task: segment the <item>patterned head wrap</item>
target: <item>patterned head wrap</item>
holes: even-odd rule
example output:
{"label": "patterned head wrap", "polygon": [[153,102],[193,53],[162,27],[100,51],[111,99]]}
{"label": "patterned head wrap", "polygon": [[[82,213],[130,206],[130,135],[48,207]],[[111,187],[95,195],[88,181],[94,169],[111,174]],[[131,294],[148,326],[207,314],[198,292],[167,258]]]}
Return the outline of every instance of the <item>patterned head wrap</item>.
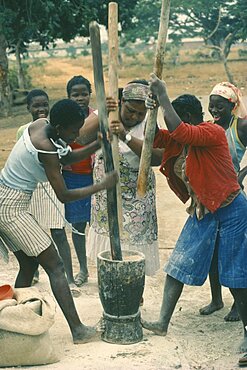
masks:
{"label": "patterned head wrap", "polygon": [[146,85],[139,83],[131,83],[127,85],[126,85],[124,89],[123,90],[122,96],[124,100],[136,100],[145,101],[148,96],[149,92],[150,93],[148,84]]}
{"label": "patterned head wrap", "polygon": [[211,92],[210,95],[218,95],[222,97],[227,99],[230,102],[234,103],[235,105],[231,113],[238,117],[243,118],[247,116],[247,110],[243,102],[242,95],[241,91],[235,86],[232,84],[228,82],[223,82],[216,85],[215,86]]}

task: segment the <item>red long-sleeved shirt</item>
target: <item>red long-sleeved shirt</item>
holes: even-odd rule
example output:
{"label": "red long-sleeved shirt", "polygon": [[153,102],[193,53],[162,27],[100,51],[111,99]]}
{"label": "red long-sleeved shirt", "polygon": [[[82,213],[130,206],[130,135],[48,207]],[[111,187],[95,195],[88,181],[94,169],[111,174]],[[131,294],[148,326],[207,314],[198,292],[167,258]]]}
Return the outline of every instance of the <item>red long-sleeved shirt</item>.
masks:
{"label": "red long-sleeved shirt", "polygon": [[169,186],[184,203],[190,198],[186,187],[182,180],[178,178],[174,172],[174,163],[186,144],[190,145],[186,159],[186,175],[192,188],[199,200],[208,210],[212,212],[216,211],[229,195],[240,188],[230,154],[224,129],[218,125],[211,122],[204,122],[196,126],[195,126],[183,122],[171,133],[167,130],[160,129],[155,137],[154,144],[154,148],[165,148],[161,165],[160,170],[167,178]]}

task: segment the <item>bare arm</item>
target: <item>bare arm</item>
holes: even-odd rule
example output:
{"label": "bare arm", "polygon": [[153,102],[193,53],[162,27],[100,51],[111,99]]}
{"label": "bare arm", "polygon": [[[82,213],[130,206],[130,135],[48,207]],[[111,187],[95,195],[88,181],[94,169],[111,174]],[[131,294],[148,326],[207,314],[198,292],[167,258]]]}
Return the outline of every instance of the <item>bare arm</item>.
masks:
{"label": "bare arm", "polygon": [[[126,131],[122,123],[118,121],[113,121],[109,123],[109,127],[111,132],[118,135],[120,139],[120,140],[125,141],[127,132]],[[127,144],[132,151],[139,157],[141,157],[142,148],[143,144],[143,141],[135,137],[131,136],[131,139]],[[151,165],[154,166],[159,166],[161,163],[163,155],[164,149],[154,148],[152,150]]]}
{"label": "bare arm", "polygon": [[117,175],[115,171],[108,174],[104,177],[100,183],[91,185],[91,186],[69,190],[67,188],[60,170],[60,163],[57,155],[51,154],[41,154],[40,152],[39,156],[40,160],[43,164],[48,180],[55,192],[58,199],[63,203],[69,202],[81,199],[93,194],[104,189],[109,189],[115,186],[118,179]]}
{"label": "bare arm", "polygon": [[[131,141],[127,144],[134,153],[139,157],[141,157],[142,148],[143,144],[143,141],[132,136]],[[160,166],[161,164],[164,151],[164,149],[157,148],[153,148],[152,151],[151,162],[151,166]]]}
{"label": "bare arm", "polygon": [[164,118],[168,129],[171,133],[173,131],[180,125],[181,121],[180,117],[177,114],[171,104],[168,96],[165,83],[159,79],[156,75],[152,73],[150,76],[151,76],[150,81],[150,89],[152,93],[153,94],[157,97],[159,104],[163,110],[164,112]]}
{"label": "bare arm", "polygon": [[244,188],[244,187],[242,183],[244,179],[247,174],[247,166],[245,166],[245,167],[241,169],[238,175],[238,181],[241,187]]}
{"label": "bare arm", "polygon": [[101,147],[99,139],[94,141],[81,149],[75,149],[67,155],[61,158],[60,161],[63,165],[66,165],[71,164],[76,162],[80,162],[82,160],[87,158],[97,150]]}
{"label": "bare arm", "polygon": [[247,147],[247,120],[245,119],[238,118],[238,122],[237,129],[239,138],[242,144],[246,147]]}
{"label": "bare arm", "polygon": [[[91,113],[85,121],[83,126],[80,130],[80,134],[76,141],[80,144],[83,145],[87,144],[97,139],[97,133],[99,130],[99,122],[98,115],[94,113]],[[114,99],[111,97],[106,97],[106,107],[109,114],[110,111],[114,111],[119,108],[118,107],[118,102]]]}
{"label": "bare arm", "polygon": [[85,145],[94,141],[97,139],[97,133],[99,130],[99,122],[98,115],[91,113],[86,119],[81,129],[80,130],[79,136],[76,141],[80,144],[83,145]]}

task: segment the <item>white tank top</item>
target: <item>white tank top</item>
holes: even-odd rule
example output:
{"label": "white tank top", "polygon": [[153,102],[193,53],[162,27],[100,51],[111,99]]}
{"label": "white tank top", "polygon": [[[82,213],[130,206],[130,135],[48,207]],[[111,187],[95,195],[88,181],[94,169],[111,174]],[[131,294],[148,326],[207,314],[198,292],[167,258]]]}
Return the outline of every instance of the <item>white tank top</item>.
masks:
{"label": "white tank top", "polygon": [[56,151],[44,151],[36,149],[32,143],[29,135],[28,126],[24,131],[22,135],[13,148],[0,175],[0,182],[6,186],[29,193],[33,192],[39,182],[47,182],[48,180],[43,165],[39,160],[38,153],[57,154],[59,158],[66,155],[73,149],[60,139],[59,143],[50,139],[57,149]]}

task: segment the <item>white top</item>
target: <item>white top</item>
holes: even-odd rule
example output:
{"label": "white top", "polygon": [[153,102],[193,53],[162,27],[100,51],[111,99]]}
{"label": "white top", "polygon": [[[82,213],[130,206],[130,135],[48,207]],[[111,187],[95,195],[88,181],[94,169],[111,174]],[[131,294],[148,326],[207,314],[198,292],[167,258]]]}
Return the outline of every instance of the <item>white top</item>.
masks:
{"label": "white top", "polygon": [[71,147],[66,144],[60,142],[59,144],[50,139],[57,149],[56,151],[44,151],[36,149],[32,143],[30,138],[28,126],[24,131],[22,136],[16,143],[11,152],[0,175],[0,182],[8,187],[26,192],[33,192],[39,182],[47,182],[48,180],[43,165],[39,160],[38,155],[40,153],[55,154],[59,156],[59,157],[67,155],[71,151]]}

